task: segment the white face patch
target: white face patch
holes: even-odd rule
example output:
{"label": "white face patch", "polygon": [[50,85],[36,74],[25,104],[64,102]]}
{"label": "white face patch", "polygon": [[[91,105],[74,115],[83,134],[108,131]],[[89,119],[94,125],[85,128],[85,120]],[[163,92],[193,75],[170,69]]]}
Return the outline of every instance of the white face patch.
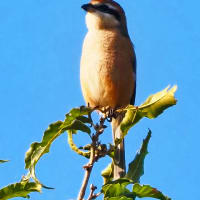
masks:
{"label": "white face patch", "polygon": [[99,17],[96,16],[94,12],[90,13],[89,11],[86,15],[86,23],[88,30],[93,30],[98,29],[99,25]]}
{"label": "white face patch", "polygon": [[104,27],[115,27],[120,25],[120,23],[112,14],[106,13],[101,12],[97,10],[93,11],[95,12],[88,12],[86,15],[86,23],[89,30],[94,29],[100,29]]}

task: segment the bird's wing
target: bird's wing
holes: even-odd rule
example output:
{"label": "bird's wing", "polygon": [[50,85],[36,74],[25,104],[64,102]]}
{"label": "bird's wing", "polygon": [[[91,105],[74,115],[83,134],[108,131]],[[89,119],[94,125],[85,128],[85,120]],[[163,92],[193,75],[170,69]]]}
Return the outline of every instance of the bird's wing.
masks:
{"label": "bird's wing", "polygon": [[131,62],[132,62],[133,70],[134,75],[135,74],[134,89],[133,94],[131,99],[130,104],[134,105],[135,101],[136,91],[136,69],[137,63],[136,56],[134,48],[134,46],[132,43],[133,54]]}

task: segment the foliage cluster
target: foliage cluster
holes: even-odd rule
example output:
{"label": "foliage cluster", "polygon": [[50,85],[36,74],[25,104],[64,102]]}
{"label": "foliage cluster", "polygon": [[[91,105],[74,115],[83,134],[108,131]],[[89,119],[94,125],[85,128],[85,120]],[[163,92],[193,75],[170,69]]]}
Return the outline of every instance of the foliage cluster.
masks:
{"label": "foliage cluster", "polygon": [[[64,121],[58,121],[49,125],[48,129],[45,131],[41,142],[36,142],[32,143],[25,156],[25,167],[28,171],[27,175],[22,177],[21,181],[17,183],[11,184],[1,189],[0,190],[0,200],[5,200],[17,197],[29,198],[29,193],[34,192],[41,192],[42,187],[43,188],[51,189],[40,182],[36,175],[36,166],[41,157],[45,154],[49,152],[52,144],[61,134],[67,132],[68,136],[68,142],[72,150],[76,152],[76,153],[89,159],[88,164],[84,166],[85,171],[85,175],[81,189],[78,198],[80,200],[84,198],[90,175],[95,162],[105,156],[109,156],[113,158],[115,152],[116,146],[121,141],[114,141],[113,144],[105,144],[100,142],[99,138],[106,128],[104,122],[110,118],[109,114],[102,117],[98,123],[94,123],[91,115],[96,109],[92,109],[89,107],[82,106],[78,108],[74,108],[68,113],[67,113]],[[129,165],[126,175],[122,178],[113,181],[113,162],[111,162],[105,170],[103,170],[102,175],[104,183],[99,193],[95,193],[96,187],[92,185],[90,188],[91,192],[87,200],[94,199],[103,194],[105,200],[134,200],[137,198],[150,197],[162,200],[169,200],[169,198],[155,188],[149,185],[144,185],[140,184],[140,178],[144,173],[144,162],[145,158],[148,153],[147,147],[151,137],[151,133],[150,129],[134,159]],[[120,126],[124,138],[126,136],[130,128],[140,121],[144,116],[151,119],[156,117],[162,113],[167,108],[176,104],[174,94],[177,88],[176,86],[170,88],[168,87],[161,91],[147,98],[147,99],[141,106],[134,106],[130,105],[125,108],[116,110],[116,113],[124,112],[125,116]],[[78,148],[73,141],[73,135],[78,133],[80,131],[85,133],[91,138],[91,143],[83,146],[82,148]],[[7,162],[7,160],[0,160],[0,164]]]}

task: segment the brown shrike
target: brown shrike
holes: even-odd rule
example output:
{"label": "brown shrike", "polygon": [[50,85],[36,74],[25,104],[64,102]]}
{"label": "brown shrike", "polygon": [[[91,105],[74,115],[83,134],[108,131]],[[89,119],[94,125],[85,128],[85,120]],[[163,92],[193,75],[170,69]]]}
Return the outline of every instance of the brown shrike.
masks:
{"label": "brown shrike", "polygon": [[[130,104],[134,104],[136,87],[136,58],[133,46],[128,33],[125,12],[119,4],[112,0],[91,0],[91,2],[82,6],[85,11],[87,11],[86,20],[88,31],[85,37],[83,45],[80,69],[80,76],[82,91],[86,103],[93,107],[109,107],[113,109],[126,106]],[[124,176],[125,172],[125,164],[124,141],[122,141],[120,145],[118,145],[115,155],[114,162],[114,179],[116,179]],[[114,141],[117,138],[121,138],[120,124],[123,117],[119,116],[117,118],[112,120],[112,128]]]}

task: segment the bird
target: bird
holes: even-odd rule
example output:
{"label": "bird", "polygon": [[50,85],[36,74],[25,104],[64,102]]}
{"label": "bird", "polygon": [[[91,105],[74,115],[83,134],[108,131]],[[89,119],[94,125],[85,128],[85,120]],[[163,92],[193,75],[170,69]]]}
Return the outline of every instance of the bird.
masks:
{"label": "bird", "polygon": [[[113,0],[92,0],[88,3],[81,6],[86,12],[86,16],[85,18],[88,31],[83,42],[80,66],[80,78],[82,93],[86,104],[92,107],[106,107],[108,106],[114,110],[121,107],[125,107],[130,104],[134,105],[136,90],[136,56],[134,48],[128,33],[126,16],[124,11],[120,4]],[[115,180],[124,176],[126,171],[125,162],[124,140],[116,148],[114,159],[114,180]],[[120,128],[120,124],[124,117],[119,115],[116,119],[112,119],[112,127],[113,137],[114,141],[123,137]]]}

